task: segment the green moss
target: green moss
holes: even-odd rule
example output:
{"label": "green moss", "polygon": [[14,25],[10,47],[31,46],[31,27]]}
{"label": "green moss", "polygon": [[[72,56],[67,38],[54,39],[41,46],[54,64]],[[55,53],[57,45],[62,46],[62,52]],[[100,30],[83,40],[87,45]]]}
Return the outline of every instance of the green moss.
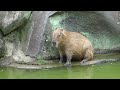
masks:
{"label": "green moss", "polygon": [[38,64],[50,64],[52,62],[49,60],[50,61],[46,60],[42,59],[42,58],[43,57],[39,56],[36,61]]}
{"label": "green moss", "polygon": [[50,17],[50,22],[52,26],[53,31],[55,28],[58,28],[65,27],[61,25],[60,22],[64,19],[68,17],[68,13],[60,12]]}
{"label": "green moss", "polygon": [[35,61],[39,64],[46,64],[46,61],[44,60],[37,60]]}
{"label": "green moss", "polygon": [[[16,41],[21,45],[19,45],[21,49],[25,52],[27,44],[27,42],[28,42],[30,38],[29,37],[29,33],[31,33],[32,29],[30,27],[32,26],[30,26],[32,21],[31,16],[32,18],[32,14],[29,18],[29,20],[19,28],[15,31],[17,31],[16,36],[17,41],[16,39]],[[29,11],[29,13],[30,13],[30,12]],[[27,16],[27,15],[26,14],[26,16]]]}
{"label": "green moss", "polygon": [[31,15],[32,11],[27,11],[24,13],[24,17],[27,19],[29,19],[30,15]]}

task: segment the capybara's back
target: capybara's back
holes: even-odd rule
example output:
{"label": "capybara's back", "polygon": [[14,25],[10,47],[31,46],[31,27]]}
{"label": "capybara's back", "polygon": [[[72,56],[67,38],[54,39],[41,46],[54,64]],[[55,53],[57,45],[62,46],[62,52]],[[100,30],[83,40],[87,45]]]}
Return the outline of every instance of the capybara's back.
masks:
{"label": "capybara's back", "polygon": [[63,55],[66,55],[67,59],[67,61],[66,65],[70,64],[71,63],[71,59],[74,57],[80,59],[78,60],[82,60],[81,63],[83,63],[89,60],[92,60],[93,58],[94,50],[91,43],[86,37],[81,34],[76,32],[72,32],[61,29],[57,29],[53,31],[53,39],[52,39],[54,43],[55,43],[57,48],[59,49],[60,57],[60,63],[61,63],[63,59]]}

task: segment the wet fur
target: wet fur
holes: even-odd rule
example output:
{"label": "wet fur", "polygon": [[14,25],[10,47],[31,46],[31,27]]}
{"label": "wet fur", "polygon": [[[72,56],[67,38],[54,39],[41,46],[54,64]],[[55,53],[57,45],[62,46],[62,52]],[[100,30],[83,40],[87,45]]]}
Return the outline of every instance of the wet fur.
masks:
{"label": "wet fur", "polygon": [[63,56],[67,56],[66,57],[67,60],[66,65],[71,64],[71,60],[73,57],[81,61],[82,60],[81,64],[82,63],[83,63],[89,60],[92,60],[93,59],[94,51],[94,50],[91,43],[86,37],[81,34],[76,32],[72,32],[61,29],[57,29],[53,31],[52,37],[52,41],[59,50],[60,56],[60,64],[63,60]]}

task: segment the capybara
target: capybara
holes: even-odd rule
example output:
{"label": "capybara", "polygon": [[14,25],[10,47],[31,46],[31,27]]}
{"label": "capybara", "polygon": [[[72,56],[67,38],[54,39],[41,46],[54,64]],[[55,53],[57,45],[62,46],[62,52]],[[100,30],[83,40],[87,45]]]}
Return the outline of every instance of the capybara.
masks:
{"label": "capybara", "polygon": [[91,43],[86,37],[79,33],[75,32],[71,32],[64,29],[62,29],[58,28],[54,30],[52,34],[52,42],[54,46],[58,48],[60,56],[60,60],[59,63],[62,63],[63,59],[63,56],[66,56],[67,62],[65,63],[66,67],[67,65],[71,65],[71,60],[73,57],[73,56],[78,58],[81,62],[80,62],[81,64],[87,62],[85,61],[92,60],[93,58],[94,52],[94,48],[93,48]]}

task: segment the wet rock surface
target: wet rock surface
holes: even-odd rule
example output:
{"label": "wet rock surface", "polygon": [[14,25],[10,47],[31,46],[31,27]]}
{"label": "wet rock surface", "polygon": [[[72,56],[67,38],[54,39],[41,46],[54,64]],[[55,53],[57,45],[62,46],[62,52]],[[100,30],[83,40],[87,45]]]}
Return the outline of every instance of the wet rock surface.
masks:
{"label": "wet rock surface", "polygon": [[64,66],[64,64],[60,64],[59,65],[58,60],[53,60],[47,61],[47,62],[43,64],[35,62],[27,63],[21,63],[23,62],[19,63],[15,62],[8,65],[10,67],[18,68],[25,69],[47,69],[51,68],[64,67],[80,66],[82,65],[83,66],[89,65],[90,66],[98,65],[106,63],[110,63],[119,62],[120,61],[120,57],[119,53],[115,54],[101,54],[95,55],[94,60],[86,62],[87,63],[81,64],[79,63],[81,62],[76,61],[78,62],[72,62],[72,65],[70,66]]}

